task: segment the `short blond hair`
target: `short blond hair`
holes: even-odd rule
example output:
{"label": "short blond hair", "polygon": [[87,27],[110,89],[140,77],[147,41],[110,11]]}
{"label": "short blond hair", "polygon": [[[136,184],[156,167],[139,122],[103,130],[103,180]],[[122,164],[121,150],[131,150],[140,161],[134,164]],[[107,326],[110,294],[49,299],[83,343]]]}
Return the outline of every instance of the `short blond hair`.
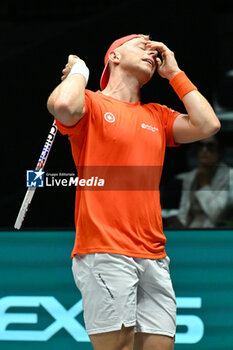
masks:
{"label": "short blond hair", "polygon": [[143,34],[137,34],[144,37],[145,39],[150,40],[150,35],[148,33],[147,35]]}

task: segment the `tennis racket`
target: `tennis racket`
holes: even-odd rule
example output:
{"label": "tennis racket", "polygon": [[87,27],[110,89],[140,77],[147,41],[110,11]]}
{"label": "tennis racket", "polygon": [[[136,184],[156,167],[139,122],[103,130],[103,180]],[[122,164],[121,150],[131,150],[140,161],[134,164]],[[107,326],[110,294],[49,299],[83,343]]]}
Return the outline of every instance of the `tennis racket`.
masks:
{"label": "tennis racket", "polygon": [[[42,151],[37,164],[35,170],[43,170],[53,143],[57,132],[57,127],[54,119],[52,126],[48,135]],[[21,227],[25,217],[28,210],[33,197],[36,190],[36,187],[29,187],[26,193],[20,209],[16,220],[14,226],[14,228],[19,230]]]}

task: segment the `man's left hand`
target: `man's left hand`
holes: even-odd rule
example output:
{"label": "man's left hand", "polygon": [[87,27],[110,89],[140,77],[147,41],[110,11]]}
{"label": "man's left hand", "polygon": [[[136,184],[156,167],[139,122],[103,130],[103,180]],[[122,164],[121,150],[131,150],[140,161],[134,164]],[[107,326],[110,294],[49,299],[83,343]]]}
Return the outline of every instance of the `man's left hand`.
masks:
{"label": "man's left hand", "polygon": [[161,42],[152,41],[148,40],[146,43],[147,47],[153,50],[156,50],[160,53],[162,60],[158,57],[155,58],[155,59],[157,66],[157,70],[160,76],[169,80],[174,76],[181,71],[179,68],[173,52],[164,44]]}

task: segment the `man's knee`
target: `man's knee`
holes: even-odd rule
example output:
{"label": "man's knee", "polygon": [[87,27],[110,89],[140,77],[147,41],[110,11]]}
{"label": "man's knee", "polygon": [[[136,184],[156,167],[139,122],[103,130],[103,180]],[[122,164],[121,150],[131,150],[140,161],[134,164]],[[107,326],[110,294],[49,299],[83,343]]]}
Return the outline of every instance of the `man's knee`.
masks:
{"label": "man's knee", "polygon": [[143,333],[136,333],[135,335],[134,350],[172,350],[174,349],[174,345],[175,337],[171,337],[163,335],[159,335]]}
{"label": "man's knee", "polygon": [[105,349],[112,350],[132,350],[134,341],[134,327],[125,327],[123,324],[121,329],[122,330],[103,333],[96,334],[94,335],[90,335],[90,337],[94,350],[101,350]]}

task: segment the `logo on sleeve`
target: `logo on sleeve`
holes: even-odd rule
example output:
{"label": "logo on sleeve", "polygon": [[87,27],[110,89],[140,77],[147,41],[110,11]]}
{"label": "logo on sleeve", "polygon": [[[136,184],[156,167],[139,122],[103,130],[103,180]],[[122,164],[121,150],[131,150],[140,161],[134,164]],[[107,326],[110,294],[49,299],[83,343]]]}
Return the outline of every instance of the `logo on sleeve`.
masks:
{"label": "logo on sleeve", "polygon": [[111,123],[115,122],[115,117],[112,113],[108,112],[104,114],[104,118],[107,122]]}

